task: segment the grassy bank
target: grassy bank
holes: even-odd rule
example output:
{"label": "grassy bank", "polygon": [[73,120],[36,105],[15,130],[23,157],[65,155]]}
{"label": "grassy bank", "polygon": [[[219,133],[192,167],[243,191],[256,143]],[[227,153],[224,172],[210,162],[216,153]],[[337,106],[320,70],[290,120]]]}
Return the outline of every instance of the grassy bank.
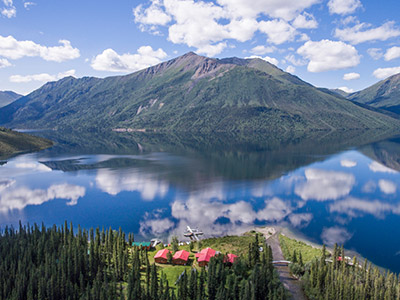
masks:
{"label": "grassy bank", "polygon": [[302,259],[304,263],[310,262],[314,258],[319,258],[322,254],[322,250],[318,248],[313,247],[301,241],[289,238],[281,234],[279,235],[279,239],[283,255],[288,260],[292,260],[294,251],[298,257],[301,252]]}
{"label": "grassy bank", "polygon": [[0,128],[0,157],[4,157],[23,152],[28,152],[41,150],[52,146],[52,142],[46,139],[15,131],[1,127]]}

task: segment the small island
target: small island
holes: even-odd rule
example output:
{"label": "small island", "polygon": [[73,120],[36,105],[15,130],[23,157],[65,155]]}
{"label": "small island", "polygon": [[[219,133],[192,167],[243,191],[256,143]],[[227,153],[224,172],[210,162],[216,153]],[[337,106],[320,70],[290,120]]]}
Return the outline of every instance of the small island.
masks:
{"label": "small island", "polygon": [[5,157],[13,155],[19,153],[27,152],[36,151],[42,150],[52,146],[53,144],[52,142],[46,139],[39,137],[19,132],[9,129],[0,126],[0,157]]}

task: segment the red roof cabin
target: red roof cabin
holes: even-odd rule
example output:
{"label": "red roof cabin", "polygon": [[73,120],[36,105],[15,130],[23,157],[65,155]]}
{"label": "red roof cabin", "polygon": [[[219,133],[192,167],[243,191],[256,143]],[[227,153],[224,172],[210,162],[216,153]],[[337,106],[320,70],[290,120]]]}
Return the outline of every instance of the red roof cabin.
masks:
{"label": "red roof cabin", "polygon": [[168,262],[168,258],[167,256],[168,252],[171,252],[167,249],[161,249],[163,250],[159,250],[154,257],[154,259],[156,263],[165,264]]}
{"label": "red roof cabin", "polygon": [[199,253],[196,254],[197,260],[200,267],[204,267],[204,266],[208,265],[209,262],[211,257],[215,256],[216,252],[214,249],[210,248],[205,248],[207,249],[204,249]]}
{"label": "red roof cabin", "polygon": [[227,254],[224,258],[224,262],[228,264],[233,264],[235,262],[238,257],[237,255],[233,254]]}
{"label": "red roof cabin", "polygon": [[184,250],[180,250],[175,253],[172,260],[173,262],[173,264],[182,265],[186,265],[188,261],[190,253],[189,252]]}

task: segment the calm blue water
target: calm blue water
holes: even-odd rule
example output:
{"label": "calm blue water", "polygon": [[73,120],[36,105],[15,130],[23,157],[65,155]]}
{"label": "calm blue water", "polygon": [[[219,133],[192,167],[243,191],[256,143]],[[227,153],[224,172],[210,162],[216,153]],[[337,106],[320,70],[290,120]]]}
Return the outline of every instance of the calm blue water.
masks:
{"label": "calm blue water", "polygon": [[174,233],[182,238],[187,225],[198,227],[209,236],[242,233],[256,225],[281,224],[299,231],[313,241],[330,245],[336,242],[356,251],[376,264],[400,273],[400,152],[400,143],[396,138],[365,145],[353,135],[348,142],[320,136],[315,140],[296,139],[277,142],[257,137],[253,140],[228,139],[159,137],[116,136],[91,142],[86,139],[71,141],[59,134],[53,138],[59,142],[53,148],[40,152],[16,156],[0,166],[0,226],[17,225],[19,220],[25,223],[63,224],[66,219],[87,228],[99,226],[109,227],[135,233],[136,240],[147,240],[156,236],[165,240]]}

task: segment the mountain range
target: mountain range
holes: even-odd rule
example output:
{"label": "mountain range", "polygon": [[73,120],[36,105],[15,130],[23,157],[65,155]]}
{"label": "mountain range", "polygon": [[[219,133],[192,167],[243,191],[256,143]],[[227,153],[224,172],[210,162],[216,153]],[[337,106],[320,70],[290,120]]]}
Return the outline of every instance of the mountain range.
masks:
{"label": "mountain range", "polygon": [[217,59],[200,56],[191,52],[184,55],[152,67],[128,75],[110,77],[102,79],[90,77],[79,78],[68,77],[55,82],[48,83],[37,90],[0,109],[0,125],[13,128],[48,129],[72,129],[133,130],[223,132],[243,131],[284,132],[296,130],[338,130],[378,128],[383,129],[400,129],[400,121],[367,106],[347,99],[331,91],[317,88],[261,59],[243,59],[235,58]]}
{"label": "mountain range", "polygon": [[364,104],[374,107],[386,110],[400,115],[400,73],[383,80],[361,91],[349,94],[346,98]]}
{"label": "mountain range", "polygon": [[11,103],[22,96],[22,95],[16,93],[12,91],[0,91],[0,107],[3,107]]}

